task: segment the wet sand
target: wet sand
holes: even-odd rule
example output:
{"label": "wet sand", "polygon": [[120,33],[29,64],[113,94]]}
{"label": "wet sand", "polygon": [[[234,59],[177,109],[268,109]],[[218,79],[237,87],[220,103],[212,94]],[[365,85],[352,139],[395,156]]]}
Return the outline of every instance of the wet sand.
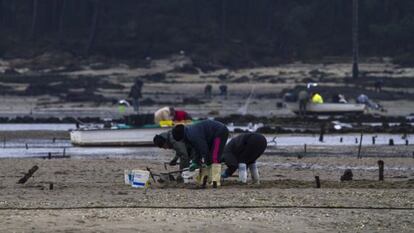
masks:
{"label": "wet sand", "polygon": [[[152,232],[156,231],[185,232],[209,232],[213,231],[234,232],[411,232],[414,227],[414,169],[414,159],[410,157],[401,158],[397,155],[404,151],[414,151],[414,146],[401,146],[395,147],[377,146],[376,151],[386,157],[365,157],[361,159],[346,156],[306,157],[264,155],[258,160],[263,183],[259,185],[252,184],[244,185],[239,184],[236,177],[231,177],[218,189],[199,189],[194,185],[152,183],[148,190],[136,189],[124,184],[124,169],[144,168],[148,167],[157,172],[164,171],[163,162],[172,157],[168,151],[161,151],[155,159],[123,158],[94,158],[82,157],[67,159],[55,159],[49,160],[28,158],[0,160],[1,179],[0,188],[0,217],[2,221],[0,232]],[[17,180],[34,165],[38,165],[39,169],[25,185],[16,184]],[[381,158],[385,163],[385,181],[378,181],[377,162]],[[354,181],[340,182],[339,179],[346,168],[352,168]],[[315,188],[314,176],[320,176],[322,188]],[[339,147],[338,151],[350,151],[355,147]],[[327,153],[329,149],[320,150],[320,154]],[[295,151],[293,147],[287,147],[282,149]],[[54,190],[49,190],[51,182]],[[279,166],[287,163],[291,166]],[[299,166],[306,163],[310,166]]]}

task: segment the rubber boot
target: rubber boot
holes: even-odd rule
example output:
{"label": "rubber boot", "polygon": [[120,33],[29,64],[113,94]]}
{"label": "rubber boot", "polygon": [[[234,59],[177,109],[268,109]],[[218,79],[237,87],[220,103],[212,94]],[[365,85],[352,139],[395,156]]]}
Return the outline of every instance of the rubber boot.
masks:
{"label": "rubber boot", "polygon": [[210,170],[211,172],[211,179],[213,188],[216,188],[220,186],[221,184],[221,164],[219,163],[213,163]]}
{"label": "rubber boot", "polygon": [[239,175],[239,181],[243,183],[247,183],[247,165],[244,163],[239,163],[238,167]]}
{"label": "rubber boot", "polygon": [[254,183],[259,184],[260,182],[259,172],[257,167],[256,164],[257,163],[253,163],[248,166],[248,167],[250,171],[252,179]]}
{"label": "rubber boot", "polygon": [[209,169],[206,167],[202,167],[199,169],[199,173],[196,178],[196,183],[204,188],[205,188],[209,175]]}

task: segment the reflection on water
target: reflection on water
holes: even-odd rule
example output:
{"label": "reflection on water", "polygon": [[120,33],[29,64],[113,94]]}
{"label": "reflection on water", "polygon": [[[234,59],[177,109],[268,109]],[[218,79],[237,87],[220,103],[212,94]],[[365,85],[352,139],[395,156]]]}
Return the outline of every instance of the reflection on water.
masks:
{"label": "reflection on water", "polygon": [[[343,165],[324,165],[313,163],[297,163],[293,162],[289,163],[268,163],[258,162],[258,166],[270,166],[275,169],[287,169],[310,170],[344,170],[349,169],[354,170],[377,171],[378,171],[378,166],[367,166],[359,165],[361,166]],[[414,167],[406,167],[402,166],[394,167],[386,166],[385,165],[384,170],[401,171],[414,171]]]}
{"label": "reflection on water", "polygon": [[[360,142],[360,134],[330,135],[324,135],[323,142],[319,142],[319,135],[302,135],[298,136],[294,135],[277,135],[273,136],[269,135],[266,135],[269,145],[283,146],[308,145],[331,145],[335,146],[344,145],[358,145]],[[410,144],[414,143],[414,139],[411,135],[407,135],[404,139],[402,135],[388,134],[364,134],[362,140],[362,145],[372,145],[375,139],[375,145],[388,145],[390,139],[393,140],[395,145],[405,145],[407,139]]]}

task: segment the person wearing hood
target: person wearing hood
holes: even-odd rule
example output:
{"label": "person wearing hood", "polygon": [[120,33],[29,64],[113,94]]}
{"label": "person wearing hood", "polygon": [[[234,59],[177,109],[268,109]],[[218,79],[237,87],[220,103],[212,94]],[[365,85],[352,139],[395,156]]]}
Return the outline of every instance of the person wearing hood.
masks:
{"label": "person wearing hood", "polygon": [[324,101],[322,97],[318,92],[315,92],[312,94],[311,101],[314,104],[323,104],[324,102]]}
{"label": "person wearing hood", "polygon": [[175,156],[169,163],[170,166],[174,166],[177,165],[177,161],[179,160],[179,168],[182,169],[187,168],[189,167],[191,158],[194,157],[194,153],[195,153],[194,149],[189,144],[182,142],[177,141],[173,138],[171,129],[170,131],[164,132],[158,135],[158,134],[154,136],[153,141],[154,145],[155,145],[160,148],[167,149],[172,149],[176,152]]}
{"label": "person wearing hood", "polygon": [[227,141],[228,135],[228,130],[226,126],[218,121],[209,120],[205,120],[192,125],[176,125],[172,131],[173,138],[177,141],[183,141],[190,144],[195,150],[195,155],[189,168],[190,172],[202,167],[202,162],[211,169],[211,179],[214,188],[220,185],[220,180],[221,166],[220,161],[224,147]]}
{"label": "person wearing hood", "polygon": [[222,158],[222,161],[226,164],[227,168],[221,175],[222,178],[227,178],[231,176],[238,168],[239,172],[239,180],[243,183],[247,183],[247,169],[250,170],[251,176],[254,183],[259,183],[259,173],[256,165],[256,161],[264,152],[267,146],[267,142],[266,138],[262,135],[257,133],[245,133],[237,136],[231,139],[229,143],[225,146]]}

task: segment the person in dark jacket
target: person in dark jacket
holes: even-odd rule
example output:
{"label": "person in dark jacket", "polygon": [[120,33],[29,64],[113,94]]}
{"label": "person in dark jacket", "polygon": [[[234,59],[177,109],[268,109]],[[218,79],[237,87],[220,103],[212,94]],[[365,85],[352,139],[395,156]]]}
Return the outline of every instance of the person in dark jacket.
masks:
{"label": "person in dark jacket", "polygon": [[[228,137],[228,130],[226,126],[219,122],[211,120],[206,120],[195,124],[186,126],[182,125],[176,125],[172,131],[173,138],[177,141],[184,141],[189,143],[195,150],[195,155],[190,166],[190,172],[201,167],[202,162],[208,166],[211,166],[212,171],[211,178],[214,186],[220,185],[220,180],[221,166],[220,161],[222,153]],[[217,178],[217,172],[219,173]]]}
{"label": "person in dark jacket", "polygon": [[139,111],[139,98],[143,97],[142,96],[141,92],[143,84],[143,83],[140,79],[136,79],[135,82],[131,88],[130,92],[128,97],[132,98],[132,102],[135,113]]}
{"label": "person in dark jacket", "polygon": [[172,135],[172,131],[170,130],[171,131],[164,132],[158,135],[155,135],[153,139],[153,143],[160,148],[167,149],[173,149],[176,153],[175,157],[169,162],[169,165],[173,166],[177,165],[177,161],[179,160],[179,168],[182,169],[187,168],[189,167],[191,158],[194,156],[194,149],[187,143],[175,141]]}
{"label": "person in dark jacket", "polygon": [[299,109],[299,115],[301,116],[305,116],[307,108],[306,110],[306,108],[309,101],[309,95],[307,90],[305,89],[304,89],[300,91],[298,95]]}
{"label": "person in dark jacket", "polygon": [[267,146],[267,142],[266,138],[262,135],[257,133],[245,133],[237,136],[231,139],[230,141],[225,147],[223,154],[222,161],[227,165],[227,169],[222,173],[222,178],[226,178],[230,176],[239,168],[239,180],[244,183],[248,182],[247,181],[247,166],[250,171],[252,179],[255,183],[259,183],[259,175],[258,170],[256,165],[256,161],[264,152]]}

